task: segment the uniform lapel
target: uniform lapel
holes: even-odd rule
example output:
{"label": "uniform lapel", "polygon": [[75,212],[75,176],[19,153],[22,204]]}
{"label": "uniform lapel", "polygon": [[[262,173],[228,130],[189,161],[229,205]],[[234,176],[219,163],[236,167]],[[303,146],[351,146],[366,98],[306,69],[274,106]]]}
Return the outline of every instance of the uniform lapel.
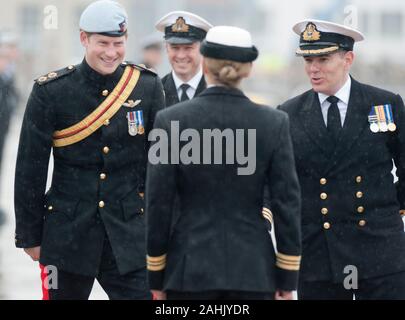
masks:
{"label": "uniform lapel", "polygon": [[179,103],[179,101],[177,91],[172,74],[173,73],[171,73],[167,75],[167,78],[165,82],[164,83],[164,88],[166,96],[166,105],[169,106]]}
{"label": "uniform lapel", "polygon": [[204,77],[203,75],[196,90],[194,97],[195,97],[201,93],[202,91],[206,89],[206,82]]}
{"label": "uniform lapel", "polygon": [[304,104],[300,112],[300,121],[303,126],[305,131],[311,138],[316,145],[329,157],[330,157],[333,151],[333,144],[329,135],[327,131],[326,126],[324,122],[318,97],[317,93],[312,91],[308,96],[304,102]]}
{"label": "uniform lapel", "polygon": [[360,84],[352,78],[352,82],[348,108],[342,132],[338,140],[336,148],[333,154],[334,161],[329,163],[330,165],[326,170],[329,171],[337,164],[339,163],[341,158],[347,153],[363,131],[368,125],[368,115],[371,105],[364,93]]}

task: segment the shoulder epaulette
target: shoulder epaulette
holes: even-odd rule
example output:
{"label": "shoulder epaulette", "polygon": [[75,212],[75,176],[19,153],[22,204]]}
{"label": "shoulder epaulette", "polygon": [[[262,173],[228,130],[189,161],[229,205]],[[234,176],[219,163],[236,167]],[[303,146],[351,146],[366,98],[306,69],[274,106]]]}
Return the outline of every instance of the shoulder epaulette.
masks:
{"label": "shoulder epaulette", "polygon": [[137,69],[141,71],[145,71],[154,74],[152,75],[157,75],[157,72],[152,68],[148,68],[143,64],[136,64],[132,62],[126,61],[122,63],[124,64],[122,65],[129,65],[133,66]]}
{"label": "shoulder epaulette", "polygon": [[69,65],[68,67],[55,71],[51,72],[36,79],[35,82],[39,84],[39,85],[43,85],[51,81],[58,79],[71,73],[74,71],[75,71],[76,67],[72,65]]}

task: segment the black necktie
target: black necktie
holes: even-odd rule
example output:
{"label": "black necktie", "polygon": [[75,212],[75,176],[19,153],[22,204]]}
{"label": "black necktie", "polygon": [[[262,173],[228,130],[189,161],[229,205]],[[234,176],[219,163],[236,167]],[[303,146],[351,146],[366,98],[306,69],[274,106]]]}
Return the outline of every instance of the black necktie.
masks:
{"label": "black necktie", "polygon": [[181,85],[180,88],[182,91],[180,102],[181,100],[181,102],[189,100],[189,98],[186,92],[190,86],[190,85],[185,83]]}
{"label": "black necktie", "polygon": [[340,113],[339,111],[338,104],[339,98],[338,98],[334,96],[327,97],[327,101],[331,103],[328,110],[327,117],[327,128],[329,133],[334,140],[336,142],[342,128],[341,123]]}

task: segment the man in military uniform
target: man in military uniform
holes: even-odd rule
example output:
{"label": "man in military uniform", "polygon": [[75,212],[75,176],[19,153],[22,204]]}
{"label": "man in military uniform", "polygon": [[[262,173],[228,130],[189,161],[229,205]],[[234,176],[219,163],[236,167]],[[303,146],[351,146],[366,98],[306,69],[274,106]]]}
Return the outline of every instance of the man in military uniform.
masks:
{"label": "man in military uniform", "polygon": [[[356,299],[405,299],[405,233],[401,216],[405,211],[405,108],[400,96],[387,91],[357,82],[349,74],[354,58],[353,48],[356,41],[363,40],[363,35],[357,30],[325,21],[306,20],[296,24],[293,29],[300,37],[300,44],[296,54],[304,57],[306,73],[312,85],[312,89],[284,103],[280,108],[289,114],[297,169],[302,191],[302,217],[303,255],[298,294],[299,299],[353,299],[353,293]],[[398,183],[394,185],[392,173],[393,159],[397,168]]]}
{"label": "man in military uniform", "polygon": [[[28,102],[21,131],[17,162],[15,181],[16,246],[24,249],[34,261],[39,260],[42,271],[44,299],[88,299],[95,277],[111,299],[147,299],[151,298],[146,282],[145,259],[145,233],[143,199],[148,147],[147,134],[151,130],[156,112],[164,106],[163,88],[158,77],[148,70],[133,64],[123,62],[127,38],[127,16],[123,7],[115,1],[104,0],[94,2],[85,9],[80,20],[80,39],[86,51],[84,60],[79,64],[40,77],[35,83]],[[52,149],[54,158],[52,184],[49,191],[44,195],[49,157]],[[57,289],[53,286],[45,286],[50,265],[57,267]]]}
{"label": "man in military uniform", "polygon": [[162,78],[166,99],[166,105],[170,106],[179,102],[191,99],[197,95],[205,89],[206,85],[201,66],[202,57],[200,53],[200,46],[201,42],[205,37],[207,32],[212,26],[210,23],[195,14],[184,11],[175,11],[169,13],[160,19],[156,24],[157,30],[163,32],[166,43],[166,48],[169,61],[173,69],[169,74]]}

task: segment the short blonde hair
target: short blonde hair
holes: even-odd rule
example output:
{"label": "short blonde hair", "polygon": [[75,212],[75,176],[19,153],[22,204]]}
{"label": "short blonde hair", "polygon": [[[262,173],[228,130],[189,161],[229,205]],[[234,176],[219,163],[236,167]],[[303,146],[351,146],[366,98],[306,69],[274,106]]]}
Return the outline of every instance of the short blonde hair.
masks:
{"label": "short blonde hair", "polygon": [[214,80],[220,84],[230,87],[237,87],[242,79],[248,76],[250,72],[252,67],[252,63],[250,62],[245,63],[228,60],[215,59],[206,57],[204,57],[205,62],[209,73],[213,76]]}

